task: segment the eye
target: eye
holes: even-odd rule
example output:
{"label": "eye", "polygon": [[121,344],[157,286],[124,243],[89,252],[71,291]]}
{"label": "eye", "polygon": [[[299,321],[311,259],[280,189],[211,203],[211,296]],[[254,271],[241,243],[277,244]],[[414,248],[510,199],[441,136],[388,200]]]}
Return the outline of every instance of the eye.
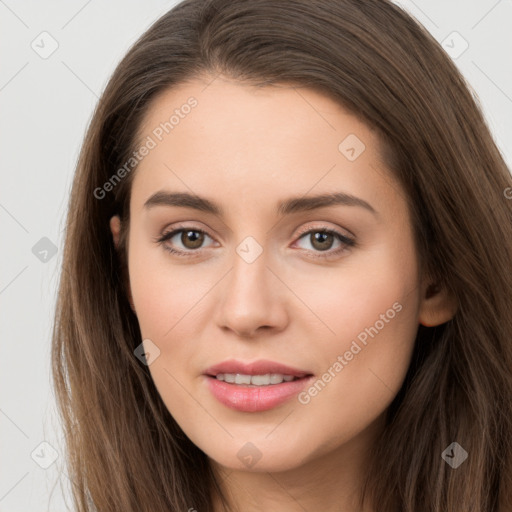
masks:
{"label": "eye", "polygon": [[[192,227],[179,227],[156,238],[154,241],[163,246],[164,250],[179,256],[191,256],[193,252],[199,252],[198,249],[201,249],[206,237],[212,239],[205,231]],[[172,242],[172,246],[164,243],[168,241]],[[173,247],[178,246],[178,249]]]}
{"label": "eye", "polygon": [[[354,239],[350,238],[335,230],[326,227],[316,228],[301,233],[299,241],[303,239],[311,246],[304,249],[319,253],[326,253],[324,254],[315,254],[312,256],[323,258],[331,257],[339,254],[345,251],[348,247],[352,247],[356,244]],[[338,241],[337,249],[331,250],[336,241]]]}
{"label": "eye", "polygon": [[[333,229],[322,226],[323,227],[310,229],[300,233],[299,241],[303,239],[310,244],[310,247],[301,247],[312,254],[313,258],[327,258],[336,256],[345,251],[350,247],[354,247],[356,244],[355,240]],[[177,256],[193,257],[200,253],[206,238],[213,240],[205,231],[192,226],[180,226],[154,239],[156,243],[163,246],[164,250]],[[338,246],[333,251],[332,248],[337,240]]]}

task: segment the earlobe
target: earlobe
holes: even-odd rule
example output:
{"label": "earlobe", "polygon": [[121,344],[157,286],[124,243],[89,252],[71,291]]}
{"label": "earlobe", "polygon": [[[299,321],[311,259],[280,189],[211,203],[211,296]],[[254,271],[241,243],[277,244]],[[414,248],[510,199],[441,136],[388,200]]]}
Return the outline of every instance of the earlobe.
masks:
{"label": "earlobe", "polygon": [[420,307],[419,315],[418,319],[419,323],[427,327],[433,327],[447,322],[453,318],[458,308],[458,302],[455,296],[448,291],[445,287],[441,287],[436,283],[432,283],[423,288],[423,298]]}
{"label": "earlobe", "polygon": [[118,248],[119,238],[120,229],[121,225],[120,219],[118,215],[114,215],[110,220],[110,227],[113,237],[114,242],[116,249]]}

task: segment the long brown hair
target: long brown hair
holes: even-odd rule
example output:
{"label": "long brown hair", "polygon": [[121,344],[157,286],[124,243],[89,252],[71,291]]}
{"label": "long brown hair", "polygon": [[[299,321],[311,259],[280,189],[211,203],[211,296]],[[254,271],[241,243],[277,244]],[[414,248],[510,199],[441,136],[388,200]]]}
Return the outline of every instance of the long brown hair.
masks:
{"label": "long brown hair", "polygon": [[[127,298],[126,254],[130,191],[134,168],[109,190],[104,186],[134,153],[142,117],[158,93],[200,75],[224,75],[261,86],[288,83],[321,91],[377,130],[385,143],[389,167],[404,188],[412,215],[422,271],[454,293],[460,305],[453,319],[438,327],[419,326],[412,360],[404,384],[387,411],[387,425],[374,450],[362,495],[376,510],[388,512],[487,512],[512,510],[512,227],[511,174],[491,135],[477,99],[454,64],[427,30],[399,7],[386,0],[235,0],[184,0],[154,23],[130,49],[114,72],[96,108],[80,154],[69,203],[63,261],[52,341],[52,372],[66,439],[68,470],[77,511],[212,511],[212,489],[218,489],[206,455],[189,440],[166,408],[153,383],[148,369],[133,353],[142,340],[139,325]],[[440,455],[453,442],[460,443],[469,457],[455,470]],[[108,219],[119,213],[123,225],[118,253],[114,247]]]}

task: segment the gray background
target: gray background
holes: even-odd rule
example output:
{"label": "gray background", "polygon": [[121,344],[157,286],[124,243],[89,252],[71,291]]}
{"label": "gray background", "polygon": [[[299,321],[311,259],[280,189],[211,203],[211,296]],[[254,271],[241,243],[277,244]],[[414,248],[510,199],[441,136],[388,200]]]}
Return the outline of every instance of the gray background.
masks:
{"label": "gray background", "polygon": [[[84,133],[98,98],[113,70],[128,48],[151,23],[178,2],[158,0],[143,1],[6,1],[0,0],[0,33],[2,53],[0,72],[0,115],[1,153],[0,223],[2,246],[0,272],[1,344],[0,367],[0,512],[71,511],[68,477],[62,475],[62,490],[58,483],[58,475],[63,469],[63,444],[50,378],[50,337],[61,258],[62,233],[74,168]],[[478,96],[496,141],[508,164],[512,162],[512,0],[404,1],[398,2],[426,27],[439,42],[446,41],[446,48]],[[59,47],[49,56],[45,55],[56,43]],[[469,47],[459,55],[464,48],[464,39]]]}

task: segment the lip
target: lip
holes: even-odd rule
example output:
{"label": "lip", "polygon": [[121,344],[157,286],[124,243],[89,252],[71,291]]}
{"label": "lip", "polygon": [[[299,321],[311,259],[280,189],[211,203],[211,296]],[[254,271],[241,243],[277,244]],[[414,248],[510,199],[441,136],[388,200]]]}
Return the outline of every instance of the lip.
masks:
{"label": "lip", "polygon": [[205,375],[214,376],[218,375],[220,373],[236,373],[248,375],[261,375],[273,373],[279,374],[290,375],[301,378],[312,375],[312,372],[306,370],[302,370],[273,361],[267,360],[258,360],[250,363],[246,363],[234,359],[230,359],[208,368],[204,373]]}
{"label": "lip", "polygon": [[[312,373],[275,362],[266,360],[260,360],[249,364],[234,360],[228,360],[209,368],[203,373],[209,390],[218,401],[227,407],[242,412],[259,412],[271,409],[282,404],[298,394],[311,382],[314,377]],[[276,373],[296,376],[297,380],[264,386],[257,386],[239,385],[218,380],[215,376],[221,373],[232,373],[236,374],[257,375],[271,373]]]}

